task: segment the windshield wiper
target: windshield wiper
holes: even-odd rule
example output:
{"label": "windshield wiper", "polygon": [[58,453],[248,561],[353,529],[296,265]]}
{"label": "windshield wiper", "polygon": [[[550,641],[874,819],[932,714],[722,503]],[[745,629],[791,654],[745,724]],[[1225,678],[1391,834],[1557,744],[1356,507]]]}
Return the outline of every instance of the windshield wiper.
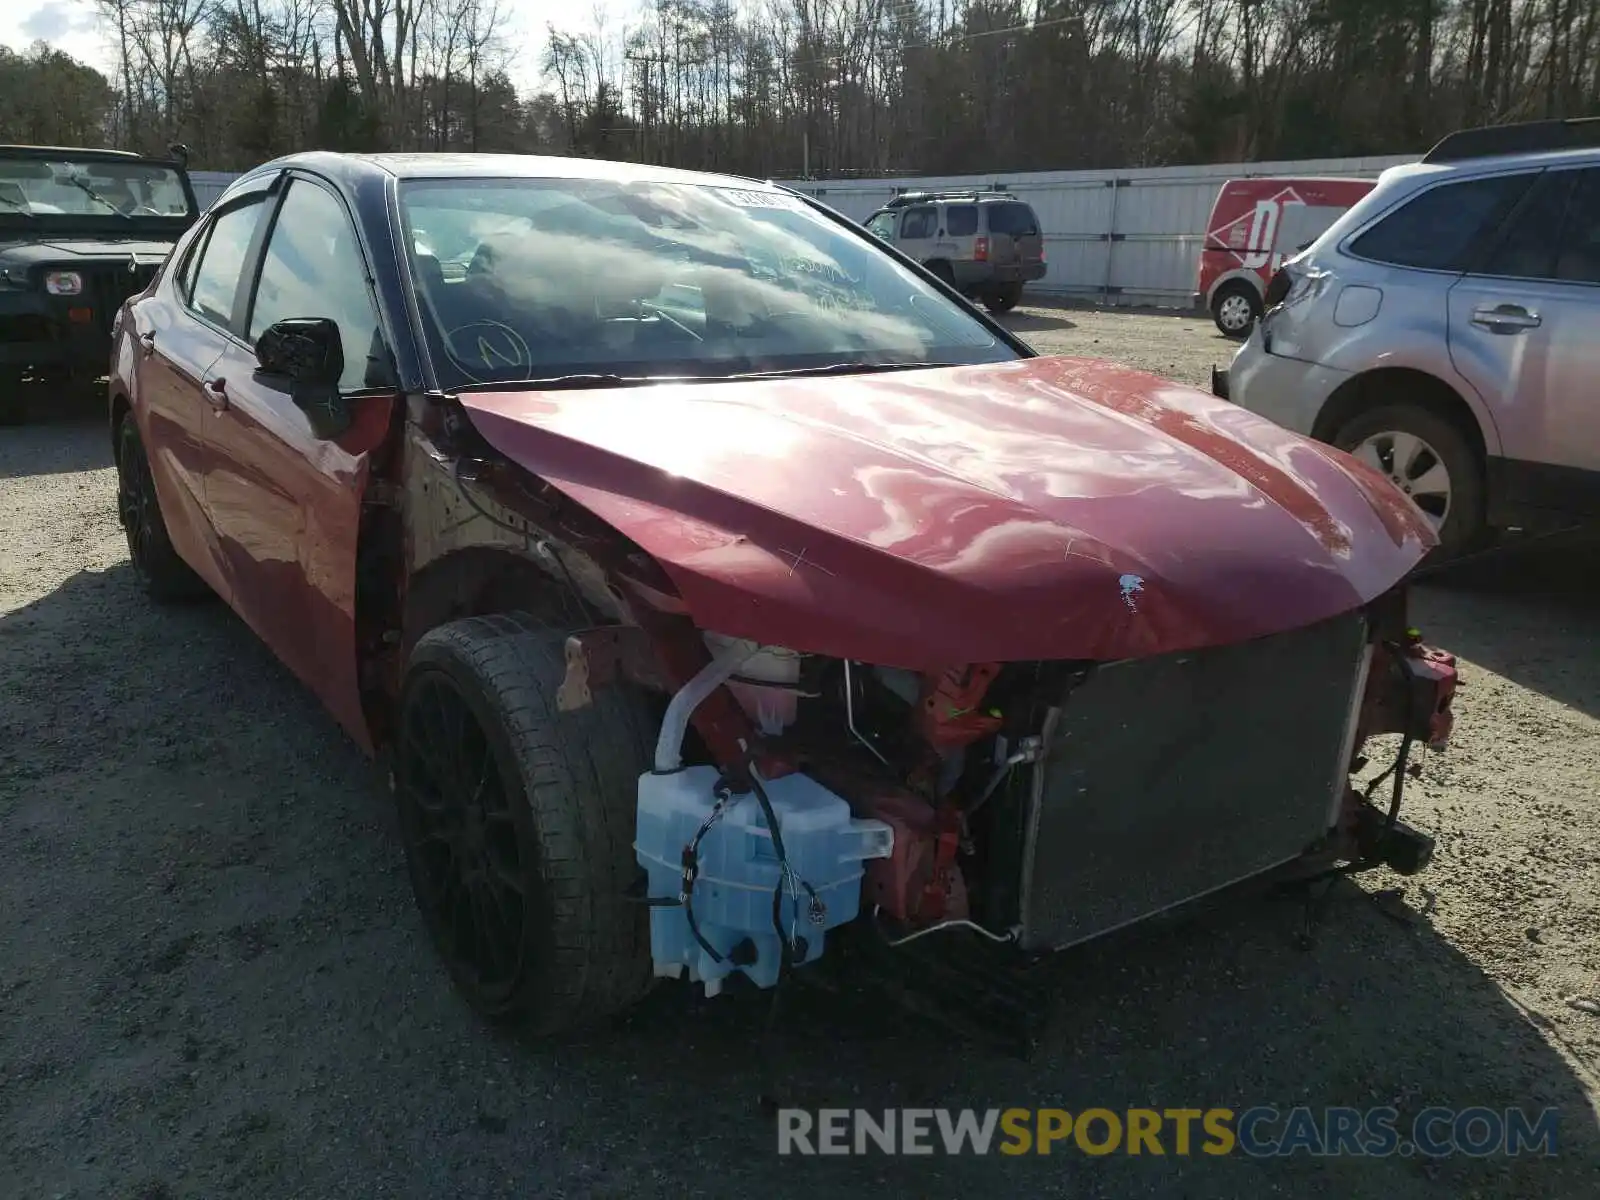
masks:
{"label": "windshield wiper", "polygon": [[31,218],[37,219],[37,214],[32,211],[30,206],[6,196],[0,195],[0,202]]}
{"label": "windshield wiper", "polygon": [[878,373],[952,367],[959,364],[935,362],[918,362],[886,364],[840,362],[817,366],[744,373],[718,377],[725,381],[752,381],[838,375]]}
{"label": "windshield wiper", "polygon": [[830,363],[820,366],[722,375],[702,374],[668,375],[626,375],[601,373],[578,373],[539,378],[467,383],[453,389],[458,393],[503,390],[555,391],[697,383],[725,383],[850,374],[861,374],[948,367],[959,364],[917,362],[897,364]]}
{"label": "windshield wiper", "polygon": [[667,381],[657,377],[594,373],[578,373],[541,378],[472,382],[454,389],[457,393],[507,389],[530,390],[579,390],[587,388],[641,386]]}
{"label": "windshield wiper", "polygon": [[84,180],[76,177],[68,177],[68,182],[79,189],[93,200],[105,206],[117,215],[126,220],[132,220],[130,216],[100,194],[88,183]]}

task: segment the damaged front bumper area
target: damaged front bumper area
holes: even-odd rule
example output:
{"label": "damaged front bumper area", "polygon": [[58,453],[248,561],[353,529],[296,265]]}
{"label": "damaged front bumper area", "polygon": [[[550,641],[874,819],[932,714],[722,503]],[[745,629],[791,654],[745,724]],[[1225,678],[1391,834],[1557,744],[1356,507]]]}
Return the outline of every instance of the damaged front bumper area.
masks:
{"label": "damaged front bumper area", "polygon": [[1047,716],[1046,753],[1035,766],[1020,817],[1016,941],[1025,950],[1054,950],[1077,944],[1298,860],[1420,870],[1431,854],[1432,841],[1397,820],[1405,763],[1391,767],[1392,800],[1379,809],[1349,783],[1363,743],[1374,734],[1400,733],[1403,757],[1417,741],[1441,749],[1448,737],[1456,675],[1454,658],[1425,646],[1410,631],[1386,640],[1367,612],[1357,611],[1302,629],[1235,645],[1101,665],[1073,688]]}

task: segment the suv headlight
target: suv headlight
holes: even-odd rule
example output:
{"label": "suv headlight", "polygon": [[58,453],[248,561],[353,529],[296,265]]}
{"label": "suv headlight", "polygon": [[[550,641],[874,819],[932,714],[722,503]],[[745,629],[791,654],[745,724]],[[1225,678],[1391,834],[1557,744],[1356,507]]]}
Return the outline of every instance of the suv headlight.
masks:
{"label": "suv headlight", "polygon": [[45,289],[50,295],[65,296],[79,295],[82,291],[82,278],[79,273],[71,271],[51,271],[44,276]]}

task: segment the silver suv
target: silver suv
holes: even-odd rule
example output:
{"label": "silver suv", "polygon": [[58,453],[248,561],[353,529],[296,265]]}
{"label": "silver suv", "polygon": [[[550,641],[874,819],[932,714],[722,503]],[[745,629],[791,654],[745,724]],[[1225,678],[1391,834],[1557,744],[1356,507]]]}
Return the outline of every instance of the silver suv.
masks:
{"label": "silver suv", "polygon": [[966,295],[981,300],[991,312],[1007,312],[1019,302],[1025,282],[1041,279],[1046,272],[1040,225],[1032,207],[1006,192],[908,192],[895,197],[865,221],[869,231],[927,267],[931,272]]}
{"label": "silver suv", "polygon": [[1600,518],[1600,120],[1539,122],[1460,132],[1443,139],[1421,161],[1386,170],[1374,189],[1275,276],[1267,295],[1268,309],[1226,371],[1215,373],[1212,390],[1283,425],[1349,451],[1399,485],[1436,526],[1446,555],[1467,549],[1489,529],[1565,527]]}

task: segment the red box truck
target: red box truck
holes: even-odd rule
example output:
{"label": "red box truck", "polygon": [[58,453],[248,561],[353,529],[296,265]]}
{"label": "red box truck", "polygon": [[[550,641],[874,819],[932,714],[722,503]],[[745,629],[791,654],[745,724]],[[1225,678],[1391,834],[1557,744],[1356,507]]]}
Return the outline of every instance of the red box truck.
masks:
{"label": "red box truck", "polygon": [[1230,337],[1243,338],[1264,310],[1264,299],[1271,278],[1283,261],[1308,245],[1374,186],[1374,180],[1351,178],[1276,178],[1235,179],[1224,182],[1208,220],[1199,260],[1195,305],[1209,310],[1220,331]]}

